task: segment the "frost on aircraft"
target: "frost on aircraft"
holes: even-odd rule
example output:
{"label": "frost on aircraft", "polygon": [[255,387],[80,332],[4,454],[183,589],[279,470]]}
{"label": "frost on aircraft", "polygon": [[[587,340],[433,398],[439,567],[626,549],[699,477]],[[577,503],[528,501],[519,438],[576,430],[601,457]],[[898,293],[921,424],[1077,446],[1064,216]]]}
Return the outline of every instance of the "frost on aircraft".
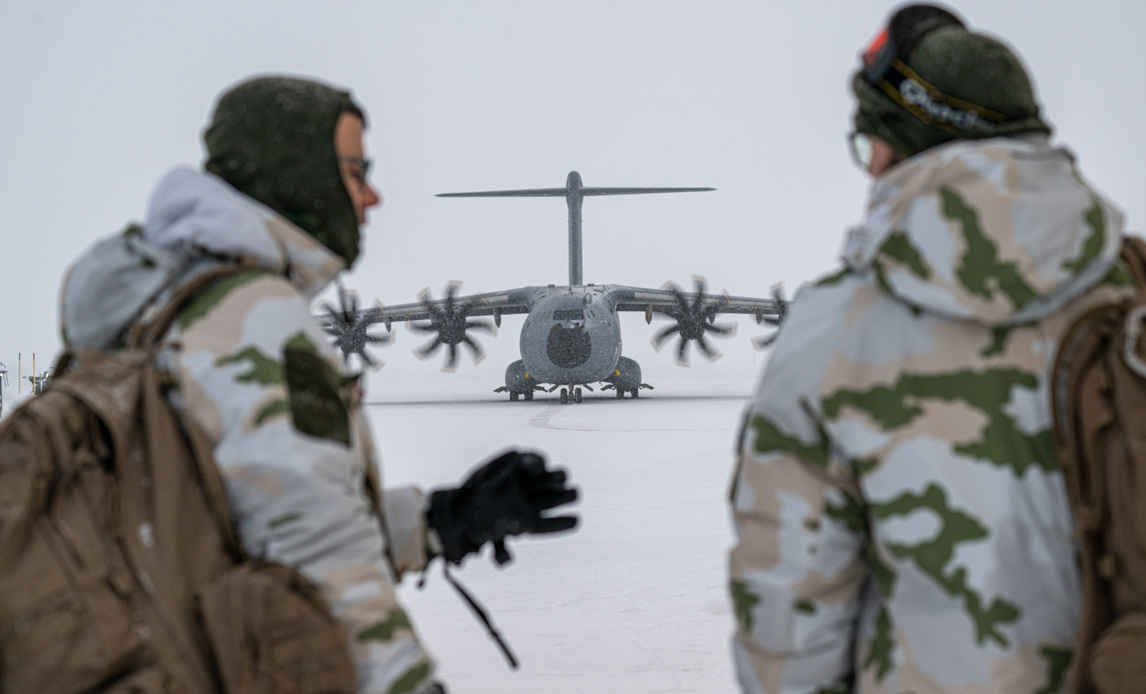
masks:
{"label": "frost on aircraft", "polygon": [[[356,353],[368,367],[381,365],[366,349],[369,344],[385,344],[390,338],[368,334],[368,327],[381,322],[389,333],[394,322],[407,321],[412,329],[435,336],[414,353],[423,359],[445,346],[447,353],[444,370],[456,368],[459,345],[463,345],[480,361],[484,354],[471,332],[493,332],[504,314],[527,314],[520,335],[520,359],[507,366],[504,384],[494,392],[507,392],[510,400],[532,400],[535,392],[560,390],[560,402],[582,402],[583,388],[592,391],[592,383],[623,398],[626,393],[635,399],[644,387],[639,363],[623,355],[618,311],[644,312],[647,323],[658,313],[675,321],[653,336],[655,348],[677,335],[676,360],[687,366],[688,343],[694,341],[702,354],[710,360],[720,355],[707,341],[706,335],[732,335],[734,327],[715,323],[718,313],[752,314],[756,320],[778,327],[786,315],[787,304],[776,287],[771,298],[738,297],[706,293],[704,279],[697,278],[694,292],[685,292],[670,283],[661,289],[582,283],[581,207],[585,196],[709,191],[713,188],[668,188],[584,187],[577,171],[569,172],[565,188],[532,189],[442,194],[438,197],[565,197],[568,208],[569,256],[569,285],[534,286],[456,297],[458,283],[450,283],[443,298],[434,299],[424,291],[417,303],[359,309],[354,295],[341,292],[341,311],[324,304],[323,324],[347,360]],[[758,348],[770,343],[772,337],[753,340]],[[493,321],[479,319],[490,315]]]}

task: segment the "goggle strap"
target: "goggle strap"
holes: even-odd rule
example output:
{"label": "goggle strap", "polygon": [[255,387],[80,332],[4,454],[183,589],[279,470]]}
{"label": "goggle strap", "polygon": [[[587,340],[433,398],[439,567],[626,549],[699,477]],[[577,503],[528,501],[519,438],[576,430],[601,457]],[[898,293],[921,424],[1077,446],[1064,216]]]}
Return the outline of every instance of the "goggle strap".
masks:
{"label": "goggle strap", "polygon": [[987,120],[998,122],[1005,122],[1007,118],[1005,114],[978,106],[970,102],[944,94],[917,74],[911,68],[901,61],[895,60],[892,66],[906,77],[917,82],[927,91],[931,98],[956,108],[970,112]]}
{"label": "goggle strap", "polygon": [[879,80],[878,86],[893,100],[926,124],[955,134],[960,131],[948,120],[930,113],[915,103],[907,99],[902,89],[905,82],[910,82],[922,89],[930,100],[937,105],[938,109],[945,109],[962,113],[983,120],[999,123],[1008,120],[1004,114],[988,109],[983,108],[969,102],[945,95],[921,77],[900,60],[894,60],[888,74],[894,82],[885,77]]}

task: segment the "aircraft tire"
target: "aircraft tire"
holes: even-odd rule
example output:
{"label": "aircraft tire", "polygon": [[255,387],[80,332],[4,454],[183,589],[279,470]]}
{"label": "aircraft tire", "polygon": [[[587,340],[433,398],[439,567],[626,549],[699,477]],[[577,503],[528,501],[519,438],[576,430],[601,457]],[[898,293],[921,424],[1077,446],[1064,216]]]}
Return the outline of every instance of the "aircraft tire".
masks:
{"label": "aircraft tire", "polygon": [[518,399],[518,393],[512,391],[509,393],[509,397],[510,401],[517,401]]}
{"label": "aircraft tire", "polygon": [[531,401],[533,400],[534,392],[531,390],[524,392],[524,399],[527,401]]}
{"label": "aircraft tire", "polygon": [[616,388],[616,396],[619,400],[624,398],[624,390],[620,388]]}
{"label": "aircraft tire", "polygon": [[639,397],[639,387],[631,390],[631,397],[635,399]]}
{"label": "aircraft tire", "polygon": [[581,387],[577,387],[574,391],[574,401],[577,403],[582,403],[583,399],[583,395]]}
{"label": "aircraft tire", "polygon": [[568,404],[569,400],[569,394],[567,388],[561,388],[560,393],[560,400],[561,404]]}

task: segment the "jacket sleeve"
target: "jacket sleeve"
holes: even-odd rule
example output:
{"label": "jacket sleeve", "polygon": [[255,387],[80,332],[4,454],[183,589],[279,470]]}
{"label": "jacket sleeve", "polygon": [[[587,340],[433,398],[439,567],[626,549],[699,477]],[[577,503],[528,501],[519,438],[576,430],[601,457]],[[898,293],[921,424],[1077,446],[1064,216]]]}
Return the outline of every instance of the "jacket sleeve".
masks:
{"label": "jacket sleeve", "polygon": [[815,311],[797,304],[775,347],[754,402],[746,414],[730,498],[736,537],[730,556],[730,591],[737,623],[732,652],[742,690],[755,694],[845,694],[851,691],[854,646],[861,594],[868,573],[863,558],[864,514],[848,463],[837,458],[818,411],[818,388],[823,376],[817,365],[825,342],[823,316],[810,320]]}
{"label": "jacket sleeve", "polygon": [[[215,457],[223,476],[234,520],[245,547],[252,556],[297,567],[320,587],[333,613],[347,631],[362,694],[424,691],[433,680],[433,663],[422,648],[395,594],[393,552],[368,496],[366,477],[375,460],[364,418],[348,405],[348,387],[338,372],[338,359],[308,308],[308,302],[291,284],[277,276],[249,273],[222,280],[186,307],[173,331],[181,344],[174,373],[179,387],[176,403],[200,424],[215,443]],[[417,490],[405,490],[392,497],[399,513],[389,523],[405,533],[398,548],[408,564],[424,563],[424,556],[409,547],[420,523],[411,517],[420,505]]]}

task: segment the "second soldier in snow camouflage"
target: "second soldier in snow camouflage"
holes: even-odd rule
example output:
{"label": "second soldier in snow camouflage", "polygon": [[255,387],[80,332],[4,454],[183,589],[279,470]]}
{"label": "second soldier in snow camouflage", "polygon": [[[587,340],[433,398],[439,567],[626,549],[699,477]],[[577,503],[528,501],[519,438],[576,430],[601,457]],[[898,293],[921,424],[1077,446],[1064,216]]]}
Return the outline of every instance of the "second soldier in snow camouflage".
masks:
{"label": "second soldier in snow camouflage", "polygon": [[538,455],[509,453],[489,464],[462,487],[434,492],[428,505],[417,488],[389,489],[382,495],[380,519],[371,498],[379,488],[371,436],[359,408],[357,382],[340,374],[341,362],[309,309],[314,296],[359,255],[359,225],[379,198],[367,181],[362,139],[365,117],[348,93],[309,80],[261,77],[239,85],[221,98],[205,136],[209,155],[205,173],[182,167],[166,175],[152,195],[145,224],[99,243],[73,267],[65,283],[62,306],[63,334],[71,349],[116,349],[131,321],[200,272],[241,258],[252,268],[211,285],[184,309],[169,335],[171,348],[161,356],[175,383],[175,404],[211,438],[235,522],[246,550],[255,557],[295,566],[319,586],[333,614],[346,629],[361,694],[425,694],[444,691],[434,680],[434,667],[397,600],[394,585],[404,572],[421,570],[436,553],[455,563],[487,541],[522,532],[550,532],[573,527],[575,517],[540,518],[541,511],[575,499],[562,471],[547,470]]}
{"label": "second soldier in snow camouflage", "polygon": [[1128,291],[1129,278],[1116,260],[1122,233],[1122,216],[1080,177],[1070,153],[1050,146],[1027,77],[1010,50],[935,7],[914,6],[901,10],[867,55],[854,85],[860,103],[856,130],[870,138],[862,162],[876,178],[866,219],[846,240],[841,270],[799,293],[747,415],[731,497],[738,541],[730,556],[731,592],[737,623],[733,652],[743,691],[773,693],[1053,694],[1060,691],[1071,662],[1080,598],[1071,513],[1052,442],[1047,377],[1062,331],[1085,307]]}

